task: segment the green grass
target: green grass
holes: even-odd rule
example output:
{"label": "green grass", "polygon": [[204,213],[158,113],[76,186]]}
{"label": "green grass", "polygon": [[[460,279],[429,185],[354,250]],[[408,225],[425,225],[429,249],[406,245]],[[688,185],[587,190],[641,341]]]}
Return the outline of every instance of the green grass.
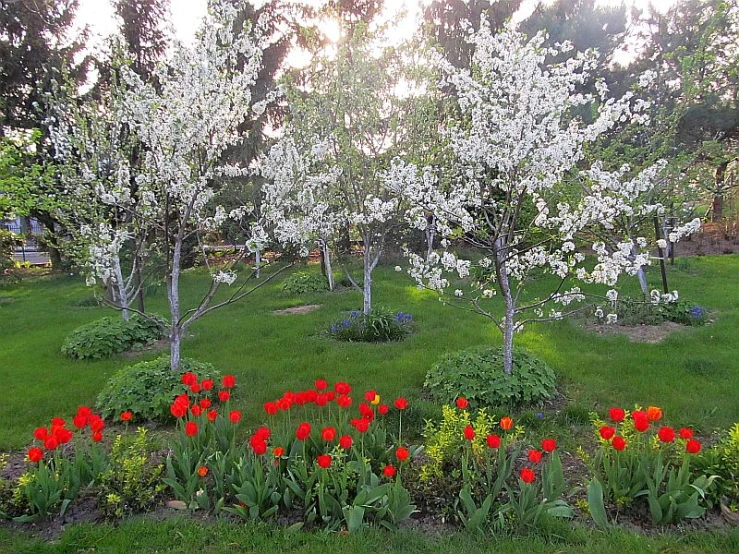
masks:
{"label": "green grass", "polygon": [[[279,278],[239,303],[197,321],[184,343],[183,355],[213,363],[222,373],[235,373],[240,384],[235,399],[253,425],[262,419],[261,403],[281,395],[284,390],[306,388],[318,376],[351,382],[357,389],[376,388],[387,397],[418,392],[428,368],[442,353],[483,343],[500,344],[499,331],[480,316],[442,305],[431,292],[417,290],[404,275],[384,266],[377,270],[375,299],[378,304],[413,314],[417,332],[402,343],[379,344],[339,343],[326,337],[325,331],[342,313],[361,306],[361,296],[353,291],[292,297],[281,291]],[[739,255],[682,259],[670,271],[670,286],[678,289],[683,297],[710,309],[716,322],[708,326],[681,330],[660,344],[636,344],[621,336],[601,336],[583,331],[577,324],[568,321],[531,326],[515,339],[551,364],[564,386],[572,406],[603,410],[613,405],[662,405],[669,421],[676,425],[689,424],[705,429],[728,426],[739,419],[739,343],[735,339],[739,323]],[[158,354],[149,352],[133,357],[118,356],[104,361],[76,361],[64,357],[59,350],[63,339],[75,327],[112,313],[104,308],[80,306],[92,293],[75,277],[31,279],[0,294],[12,300],[0,303],[0,378],[5,390],[0,407],[0,449],[14,449],[28,444],[32,429],[57,415],[69,416],[79,404],[92,404],[109,376],[118,369],[140,359],[151,359]],[[192,305],[208,283],[204,275],[191,272],[184,281],[185,303]],[[310,303],[320,304],[321,308],[308,314],[275,316],[272,310]],[[148,300],[149,310],[167,313],[163,291]]]}
{"label": "green grass", "polygon": [[321,533],[293,532],[264,525],[230,525],[224,522],[209,524],[177,519],[160,522],[136,518],[116,527],[108,525],[81,525],[67,529],[58,542],[46,543],[6,531],[0,531],[0,551],[9,554],[73,554],[87,552],[102,554],[176,554],[187,552],[200,552],[210,554],[246,553],[283,554],[294,552],[324,554],[355,554],[401,553],[408,554],[437,552],[450,554],[517,553],[544,554],[561,553],[576,554],[594,552],[601,554],[668,553],[673,554],[726,554],[739,551],[739,531],[724,534],[694,533],[687,535],[665,534],[646,536],[615,530],[605,533],[559,525],[549,533],[511,538],[484,538],[458,533],[438,537],[414,531],[386,532],[368,532],[349,535]]}

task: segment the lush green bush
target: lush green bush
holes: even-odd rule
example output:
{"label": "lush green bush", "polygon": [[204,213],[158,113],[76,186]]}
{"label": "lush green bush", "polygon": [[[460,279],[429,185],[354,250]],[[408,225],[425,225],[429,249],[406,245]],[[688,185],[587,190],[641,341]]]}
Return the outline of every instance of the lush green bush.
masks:
{"label": "lush green bush", "polygon": [[411,326],[413,319],[411,315],[403,312],[394,312],[386,308],[379,307],[373,309],[369,314],[365,315],[358,311],[352,311],[339,321],[332,325],[329,332],[332,337],[342,341],[357,342],[375,342],[398,341],[403,339],[412,331]]}
{"label": "lush green bush", "polygon": [[300,295],[318,292],[322,292],[328,290],[328,280],[322,275],[299,271],[293,273],[286,278],[282,286],[283,291],[290,294]]}
{"label": "lush green bush", "polygon": [[197,362],[190,359],[182,359],[180,372],[173,372],[169,365],[169,357],[164,356],[151,361],[138,363],[121,369],[110,379],[98,397],[97,405],[106,419],[118,420],[123,411],[132,411],[134,421],[153,420],[163,421],[172,418],[169,409],[174,396],[190,390],[182,383],[182,373],[193,372],[205,379],[220,380],[219,374],[210,364]]}
{"label": "lush green bush", "polygon": [[545,362],[522,350],[515,350],[513,360],[513,370],[510,377],[503,372],[503,350],[499,347],[476,347],[444,355],[427,373],[424,386],[437,401],[449,403],[459,396],[465,397],[473,407],[495,406],[516,407],[529,406],[551,398],[556,394],[555,373]]}
{"label": "lush green bush", "polygon": [[95,321],[77,328],[66,337],[61,349],[64,354],[70,357],[80,359],[97,359],[106,357],[157,341],[166,335],[166,321],[155,315],[152,319],[135,314],[127,322],[119,318],[107,317]]}

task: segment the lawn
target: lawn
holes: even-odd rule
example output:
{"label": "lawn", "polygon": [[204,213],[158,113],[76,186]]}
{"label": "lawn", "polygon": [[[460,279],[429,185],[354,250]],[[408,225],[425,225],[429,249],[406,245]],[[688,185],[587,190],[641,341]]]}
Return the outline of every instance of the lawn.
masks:
{"label": "lawn", "polygon": [[698,554],[726,554],[739,552],[739,532],[722,534],[698,533],[683,536],[664,534],[647,537],[622,531],[597,532],[574,528],[564,524],[533,536],[507,537],[485,540],[463,533],[440,536],[407,530],[394,533],[369,531],[352,535],[298,532],[257,524],[233,525],[222,523],[203,523],[177,519],[161,522],[135,518],[117,527],[106,525],[83,525],[70,528],[58,542],[46,543],[0,530],[0,551],[10,554],[73,554],[91,552],[98,554],[178,554],[193,552],[212,554],[256,553],[261,554],[313,553],[320,554],[367,554],[390,553],[418,554],[436,552],[448,554],[516,554],[523,552],[534,554],[582,554],[594,552],[601,554]]}
{"label": "lawn", "polygon": [[[340,343],[325,337],[325,331],[341,312],[357,308],[362,301],[355,291],[294,297],[282,292],[279,280],[270,283],[245,300],[196,322],[184,344],[184,355],[213,364],[224,373],[234,373],[242,385],[235,400],[248,413],[246,425],[256,424],[262,415],[261,404],[286,390],[304,388],[318,376],[349,381],[361,389],[375,387],[383,394],[417,396],[426,371],[442,353],[483,343],[500,343],[499,332],[480,316],[442,305],[432,293],[417,290],[404,275],[382,266],[377,273],[376,303],[413,314],[417,331],[403,343],[377,344]],[[612,405],[661,404],[673,425],[690,424],[706,432],[739,420],[739,345],[735,339],[739,323],[739,256],[725,256],[686,258],[670,269],[670,287],[679,289],[681,296],[709,309],[714,322],[704,327],[686,328],[658,344],[633,343],[623,336],[602,336],[586,331],[573,321],[533,325],[517,337],[518,343],[542,357],[556,370],[572,410],[604,410]],[[108,378],[114,371],[139,359],[152,359],[158,353],[150,352],[99,361],[73,361],[60,354],[62,339],[75,327],[111,313],[107,309],[89,306],[91,292],[77,277],[61,276],[26,281],[0,293],[5,300],[0,305],[0,377],[4,385],[5,400],[0,404],[0,450],[17,449],[28,443],[32,429],[55,415],[68,415],[79,405],[92,403]],[[208,280],[196,271],[185,279],[185,296],[193,302]],[[320,308],[304,315],[274,315],[274,310],[303,304],[320,304]],[[164,293],[149,298],[149,309],[166,314]]]}

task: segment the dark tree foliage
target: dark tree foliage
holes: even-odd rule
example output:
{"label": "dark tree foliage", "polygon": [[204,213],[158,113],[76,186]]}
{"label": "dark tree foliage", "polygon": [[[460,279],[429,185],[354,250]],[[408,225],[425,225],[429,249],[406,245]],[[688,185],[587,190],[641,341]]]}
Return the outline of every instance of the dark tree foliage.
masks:
{"label": "dark tree foliage", "polygon": [[507,20],[511,18],[521,5],[521,0],[502,0],[498,1],[484,0],[434,0],[425,10],[424,15],[427,31],[433,42],[442,48],[448,61],[456,67],[467,68],[471,65],[473,47],[466,42],[468,22],[476,32],[484,15],[495,30],[501,29]]}
{"label": "dark tree foliage", "polygon": [[635,10],[632,16],[641,31],[642,51],[632,68],[635,74],[650,69],[657,73],[657,84],[650,99],[653,103],[655,114],[666,129],[664,133],[672,150],[680,153],[683,159],[683,171],[713,195],[712,217],[719,220],[722,216],[724,196],[732,185],[725,180],[727,168],[739,155],[739,59],[736,54],[739,41],[739,3],[735,0],[681,0],[663,14],[650,5],[641,11]]}
{"label": "dark tree foliage", "polygon": [[50,90],[52,83],[64,71],[73,82],[80,83],[85,80],[87,68],[87,57],[80,63],[75,63],[75,57],[82,51],[84,36],[72,38],[71,33],[78,0],[23,0],[15,2],[0,4],[0,136],[4,135],[7,129],[18,128],[27,129],[40,128],[43,117],[38,107],[43,105],[44,95]]}
{"label": "dark tree foliage", "polygon": [[385,4],[385,0],[328,0],[326,7],[340,19],[348,28],[350,34],[353,34],[355,26],[360,22],[369,23],[382,13]]}
{"label": "dark tree foliage", "polygon": [[606,68],[612,60],[614,52],[623,44],[624,35],[627,29],[627,8],[622,4],[610,6],[604,5],[597,5],[596,0],[558,0],[551,4],[539,3],[529,18],[522,23],[523,30],[532,36],[540,30],[545,30],[549,37],[549,43],[553,44],[568,41],[574,46],[573,51],[584,51],[590,49],[596,49],[600,55],[602,67]]}
{"label": "dark tree foliage", "polygon": [[120,20],[119,30],[125,44],[126,51],[131,60],[131,68],[146,80],[151,76],[157,63],[165,53],[168,43],[167,35],[162,27],[169,12],[169,0],[115,0],[113,4],[116,14]]}

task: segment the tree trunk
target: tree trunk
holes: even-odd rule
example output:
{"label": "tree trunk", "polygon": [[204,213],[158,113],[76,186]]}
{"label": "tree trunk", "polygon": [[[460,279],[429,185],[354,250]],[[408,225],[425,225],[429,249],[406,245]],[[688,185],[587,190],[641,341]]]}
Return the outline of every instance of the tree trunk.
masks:
{"label": "tree trunk", "polygon": [[435,221],[435,216],[431,216],[427,218],[427,225],[425,231],[427,246],[426,261],[428,261],[434,249],[435,230],[433,225]]}
{"label": "tree trunk", "polygon": [[714,194],[712,205],[712,221],[717,222],[723,218],[724,196],[723,194]]}
{"label": "tree trunk", "polygon": [[178,323],[173,322],[170,332],[170,367],[172,371],[179,371],[181,360],[181,345],[182,333]]}
{"label": "tree trunk", "polygon": [[322,240],[320,243],[321,251],[322,262],[322,266],[324,270],[324,274],[328,281],[329,290],[333,291],[335,287],[335,283],[331,261],[330,256],[330,250],[328,246],[327,242]]}
{"label": "tree trunk", "polygon": [[515,302],[510,287],[510,283],[505,264],[506,248],[503,238],[498,238],[495,244],[499,285],[505,301],[505,313],[503,326],[504,373],[509,376],[512,374],[513,354],[513,337],[515,325]]}
{"label": "tree trunk", "polygon": [[142,313],[145,313],[145,300],[144,298],[145,294],[143,286],[143,283],[140,266],[138,264],[135,269],[134,278],[134,285],[136,292],[137,290],[136,298],[138,306],[138,310]]}
{"label": "tree trunk", "polygon": [[364,246],[363,265],[363,275],[364,279],[363,286],[363,311],[364,315],[368,315],[371,311],[372,297],[372,268],[371,243],[371,237],[369,233],[365,233],[363,237]]}
{"label": "tree trunk", "polygon": [[120,262],[120,258],[116,257],[114,259],[115,282],[114,286],[118,297],[117,302],[121,309],[121,316],[124,321],[129,321],[130,317],[129,307],[130,305],[130,301],[123,277]]}
{"label": "tree trunk", "polygon": [[[646,273],[644,266],[640,266],[637,270],[636,275],[645,301],[649,301],[649,293],[648,284],[647,280]],[[632,239],[632,245],[630,253],[628,259],[632,262],[634,262],[636,258],[636,244]]]}
{"label": "tree trunk", "polygon": [[257,249],[255,253],[255,276],[258,280],[260,278],[261,262],[261,250]]}
{"label": "tree trunk", "polygon": [[171,264],[171,270],[167,279],[168,283],[168,298],[170,306],[170,319],[171,323],[170,340],[170,366],[171,370],[177,372],[180,368],[180,355],[182,335],[182,330],[180,326],[179,280],[182,244],[182,239],[178,236],[175,240]]}

